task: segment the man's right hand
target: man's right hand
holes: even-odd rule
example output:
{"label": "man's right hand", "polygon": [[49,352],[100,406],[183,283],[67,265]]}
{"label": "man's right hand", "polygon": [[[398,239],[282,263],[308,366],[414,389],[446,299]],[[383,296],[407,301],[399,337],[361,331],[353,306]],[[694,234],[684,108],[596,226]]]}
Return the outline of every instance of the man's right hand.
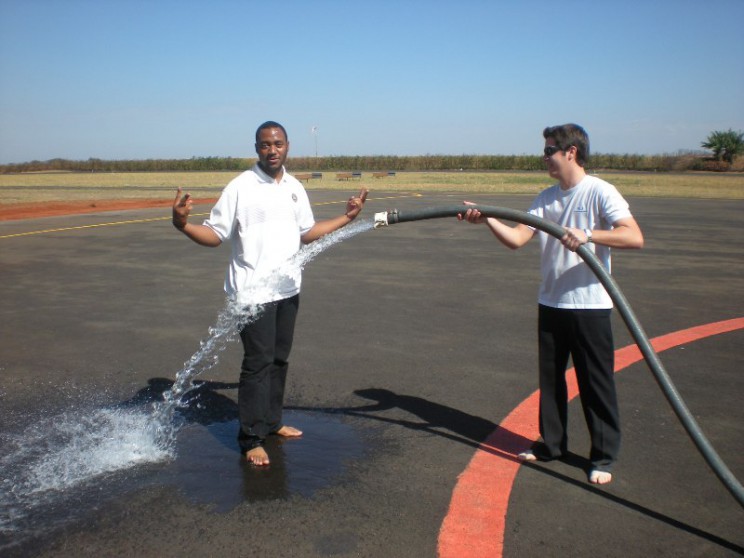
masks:
{"label": "man's right hand", "polygon": [[[457,219],[460,221],[466,221],[475,224],[480,224],[486,221],[486,218],[481,214],[479,210],[471,208],[466,211],[467,212],[457,214]],[[472,202],[464,201],[464,205],[469,206],[476,205]]]}
{"label": "man's right hand", "polygon": [[178,187],[173,205],[172,214],[172,220],[173,224],[177,229],[182,230],[186,227],[193,203],[190,193],[182,194],[182,188]]}

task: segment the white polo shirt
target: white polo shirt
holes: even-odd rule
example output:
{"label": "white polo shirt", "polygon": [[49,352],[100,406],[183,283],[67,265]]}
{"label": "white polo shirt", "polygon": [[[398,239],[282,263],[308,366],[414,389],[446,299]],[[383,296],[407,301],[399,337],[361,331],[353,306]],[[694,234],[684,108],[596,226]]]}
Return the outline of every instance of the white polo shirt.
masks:
{"label": "white polo shirt", "polygon": [[287,298],[299,293],[301,284],[301,274],[299,269],[276,273],[277,269],[283,270],[287,262],[301,247],[301,236],[312,228],[315,222],[307,194],[301,183],[284,170],[282,180],[278,182],[268,176],[257,164],[231,181],[225,188],[204,224],[212,229],[222,241],[230,239],[232,247],[231,259],[226,274],[224,288],[228,296],[241,298],[240,293],[248,298],[247,303],[264,303]]}
{"label": "white polo shirt", "polygon": [[[563,190],[558,183],[541,192],[528,212],[565,227],[581,229],[610,230],[619,219],[630,217],[629,205],[613,185],[597,177],[587,175],[580,183],[568,190]],[[612,300],[596,276],[580,256],[564,247],[560,240],[542,231],[537,231],[542,250],[541,261],[542,280],[538,300],[540,304],[556,308],[581,309],[594,309],[613,308]],[[588,247],[593,250],[607,271],[611,272],[611,251],[609,247],[589,243]]]}

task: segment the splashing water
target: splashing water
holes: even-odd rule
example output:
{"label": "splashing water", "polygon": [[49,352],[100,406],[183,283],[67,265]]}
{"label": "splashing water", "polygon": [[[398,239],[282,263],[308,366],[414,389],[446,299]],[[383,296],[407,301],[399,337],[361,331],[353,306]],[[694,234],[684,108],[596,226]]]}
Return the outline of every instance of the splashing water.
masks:
{"label": "splashing water", "polygon": [[156,403],[154,414],[155,419],[152,423],[153,436],[160,446],[172,447],[179,426],[174,419],[176,409],[184,404],[184,397],[195,387],[193,381],[196,377],[217,364],[220,352],[233,340],[244,326],[257,320],[263,312],[264,305],[253,301],[271,300],[277,286],[287,279],[297,280],[307,263],[329,247],[362,232],[373,228],[373,223],[369,221],[354,223],[305,246],[283,265],[273,270],[264,277],[260,277],[251,288],[240,292],[236,299],[228,300],[225,307],[218,317],[215,326],[209,328],[209,338],[200,342],[200,349],[188,360],[177,374],[176,379],[171,389],[163,395],[163,402]]}
{"label": "splashing water", "polygon": [[34,422],[21,433],[0,433],[0,445],[4,448],[0,460],[0,550],[11,545],[4,539],[27,528],[31,516],[50,504],[59,503],[71,489],[80,487],[93,479],[141,464],[159,462],[175,458],[175,441],[181,424],[177,410],[189,405],[185,397],[195,386],[194,379],[217,364],[220,352],[236,338],[242,326],[254,321],[261,315],[263,306],[252,301],[269,299],[279,283],[288,277],[296,278],[310,261],[329,247],[373,227],[372,221],[358,221],[303,247],[293,258],[261,279],[251,290],[242,292],[239,300],[229,300],[208,332],[208,336],[176,375],[173,386],[163,394],[163,401],[155,402],[152,406],[103,408],[86,411],[74,410],[48,418],[34,418]]}

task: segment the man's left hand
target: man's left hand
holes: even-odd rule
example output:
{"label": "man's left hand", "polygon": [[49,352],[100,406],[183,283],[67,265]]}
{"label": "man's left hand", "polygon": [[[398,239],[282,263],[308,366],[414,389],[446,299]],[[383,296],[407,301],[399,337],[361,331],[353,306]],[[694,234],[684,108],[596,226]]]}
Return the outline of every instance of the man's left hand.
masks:
{"label": "man's left hand", "polygon": [[366,188],[362,188],[359,193],[357,197],[351,197],[347,202],[345,215],[352,220],[356,218],[358,214],[362,211],[363,206],[366,200],[368,194],[368,190]]}
{"label": "man's left hand", "polygon": [[574,252],[582,245],[588,243],[588,238],[585,232],[580,229],[570,228],[566,228],[564,236],[561,239],[562,244],[568,249]]}

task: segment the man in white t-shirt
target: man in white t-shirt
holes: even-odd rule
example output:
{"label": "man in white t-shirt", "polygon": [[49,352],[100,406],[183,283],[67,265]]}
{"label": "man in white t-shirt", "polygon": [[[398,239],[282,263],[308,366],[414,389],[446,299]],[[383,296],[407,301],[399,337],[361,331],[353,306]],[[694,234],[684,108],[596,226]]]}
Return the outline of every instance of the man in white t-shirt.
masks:
{"label": "man in white t-shirt", "polygon": [[[348,200],[345,213],[339,217],[315,222],[306,191],[301,183],[285,171],[284,166],[290,145],[283,125],[268,120],[256,130],[255,147],[259,160],[254,167],[238,176],[226,186],[207,219],[200,225],[187,222],[193,203],[189,193],[183,196],[179,187],[173,206],[173,225],[196,243],[211,247],[219,246],[223,241],[230,240],[232,245],[231,257],[225,280],[225,290],[228,296],[240,302],[242,296],[251,289],[250,302],[261,304],[264,308],[259,318],[245,326],[240,333],[244,348],[238,395],[240,427],[238,441],[242,452],[250,463],[261,466],[269,465],[270,459],[264,447],[264,439],[271,434],[288,437],[301,437],[302,431],[282,423],[282,411],[286,378],[298,307],[301,276],[284,276],[270,289],[254,289],[268,274],[291,258],[301,247],[350,223],[361,211],[367,195],[366,189]],[[257,292],[263,293],[261,301],[256,299]]]}
{"label": "man in white t-shirt", "polygon": [[545,141],[544,158],[549,174],[559,182],[541,192],[530,207],[530,213],[563,226],[566,234],[559,239],[524,224],[511,227],[494,218],[486,218],[477,210],[471,208],[457,218],[473,223],[486,223],[495,236],[508,247],[516,249],[527,243],[537,231],[541,247],[541,268],[542,280],[538,299],[539,367],[540,402],[539,423],[542,442],[519,456],[526,461],[562,458],[567,452],[567,390],[565,374],[569,356],[573,358],[584,414],[591,438],[589,481],[594,484],[606,484],[612,481],[611,469],[620,449],[620,425],[614,377],[614,348],[610,317],[613,301],[589,267],[575,252],[578,247],[588,243],[605,267],[610,272],[610,248],[642,248],[644,242],[642,233],[626,202],[613,185],[587,174],[584,167],[589,154],[589,139],[583,128],[573,123],[546,128],[543,132]]}

